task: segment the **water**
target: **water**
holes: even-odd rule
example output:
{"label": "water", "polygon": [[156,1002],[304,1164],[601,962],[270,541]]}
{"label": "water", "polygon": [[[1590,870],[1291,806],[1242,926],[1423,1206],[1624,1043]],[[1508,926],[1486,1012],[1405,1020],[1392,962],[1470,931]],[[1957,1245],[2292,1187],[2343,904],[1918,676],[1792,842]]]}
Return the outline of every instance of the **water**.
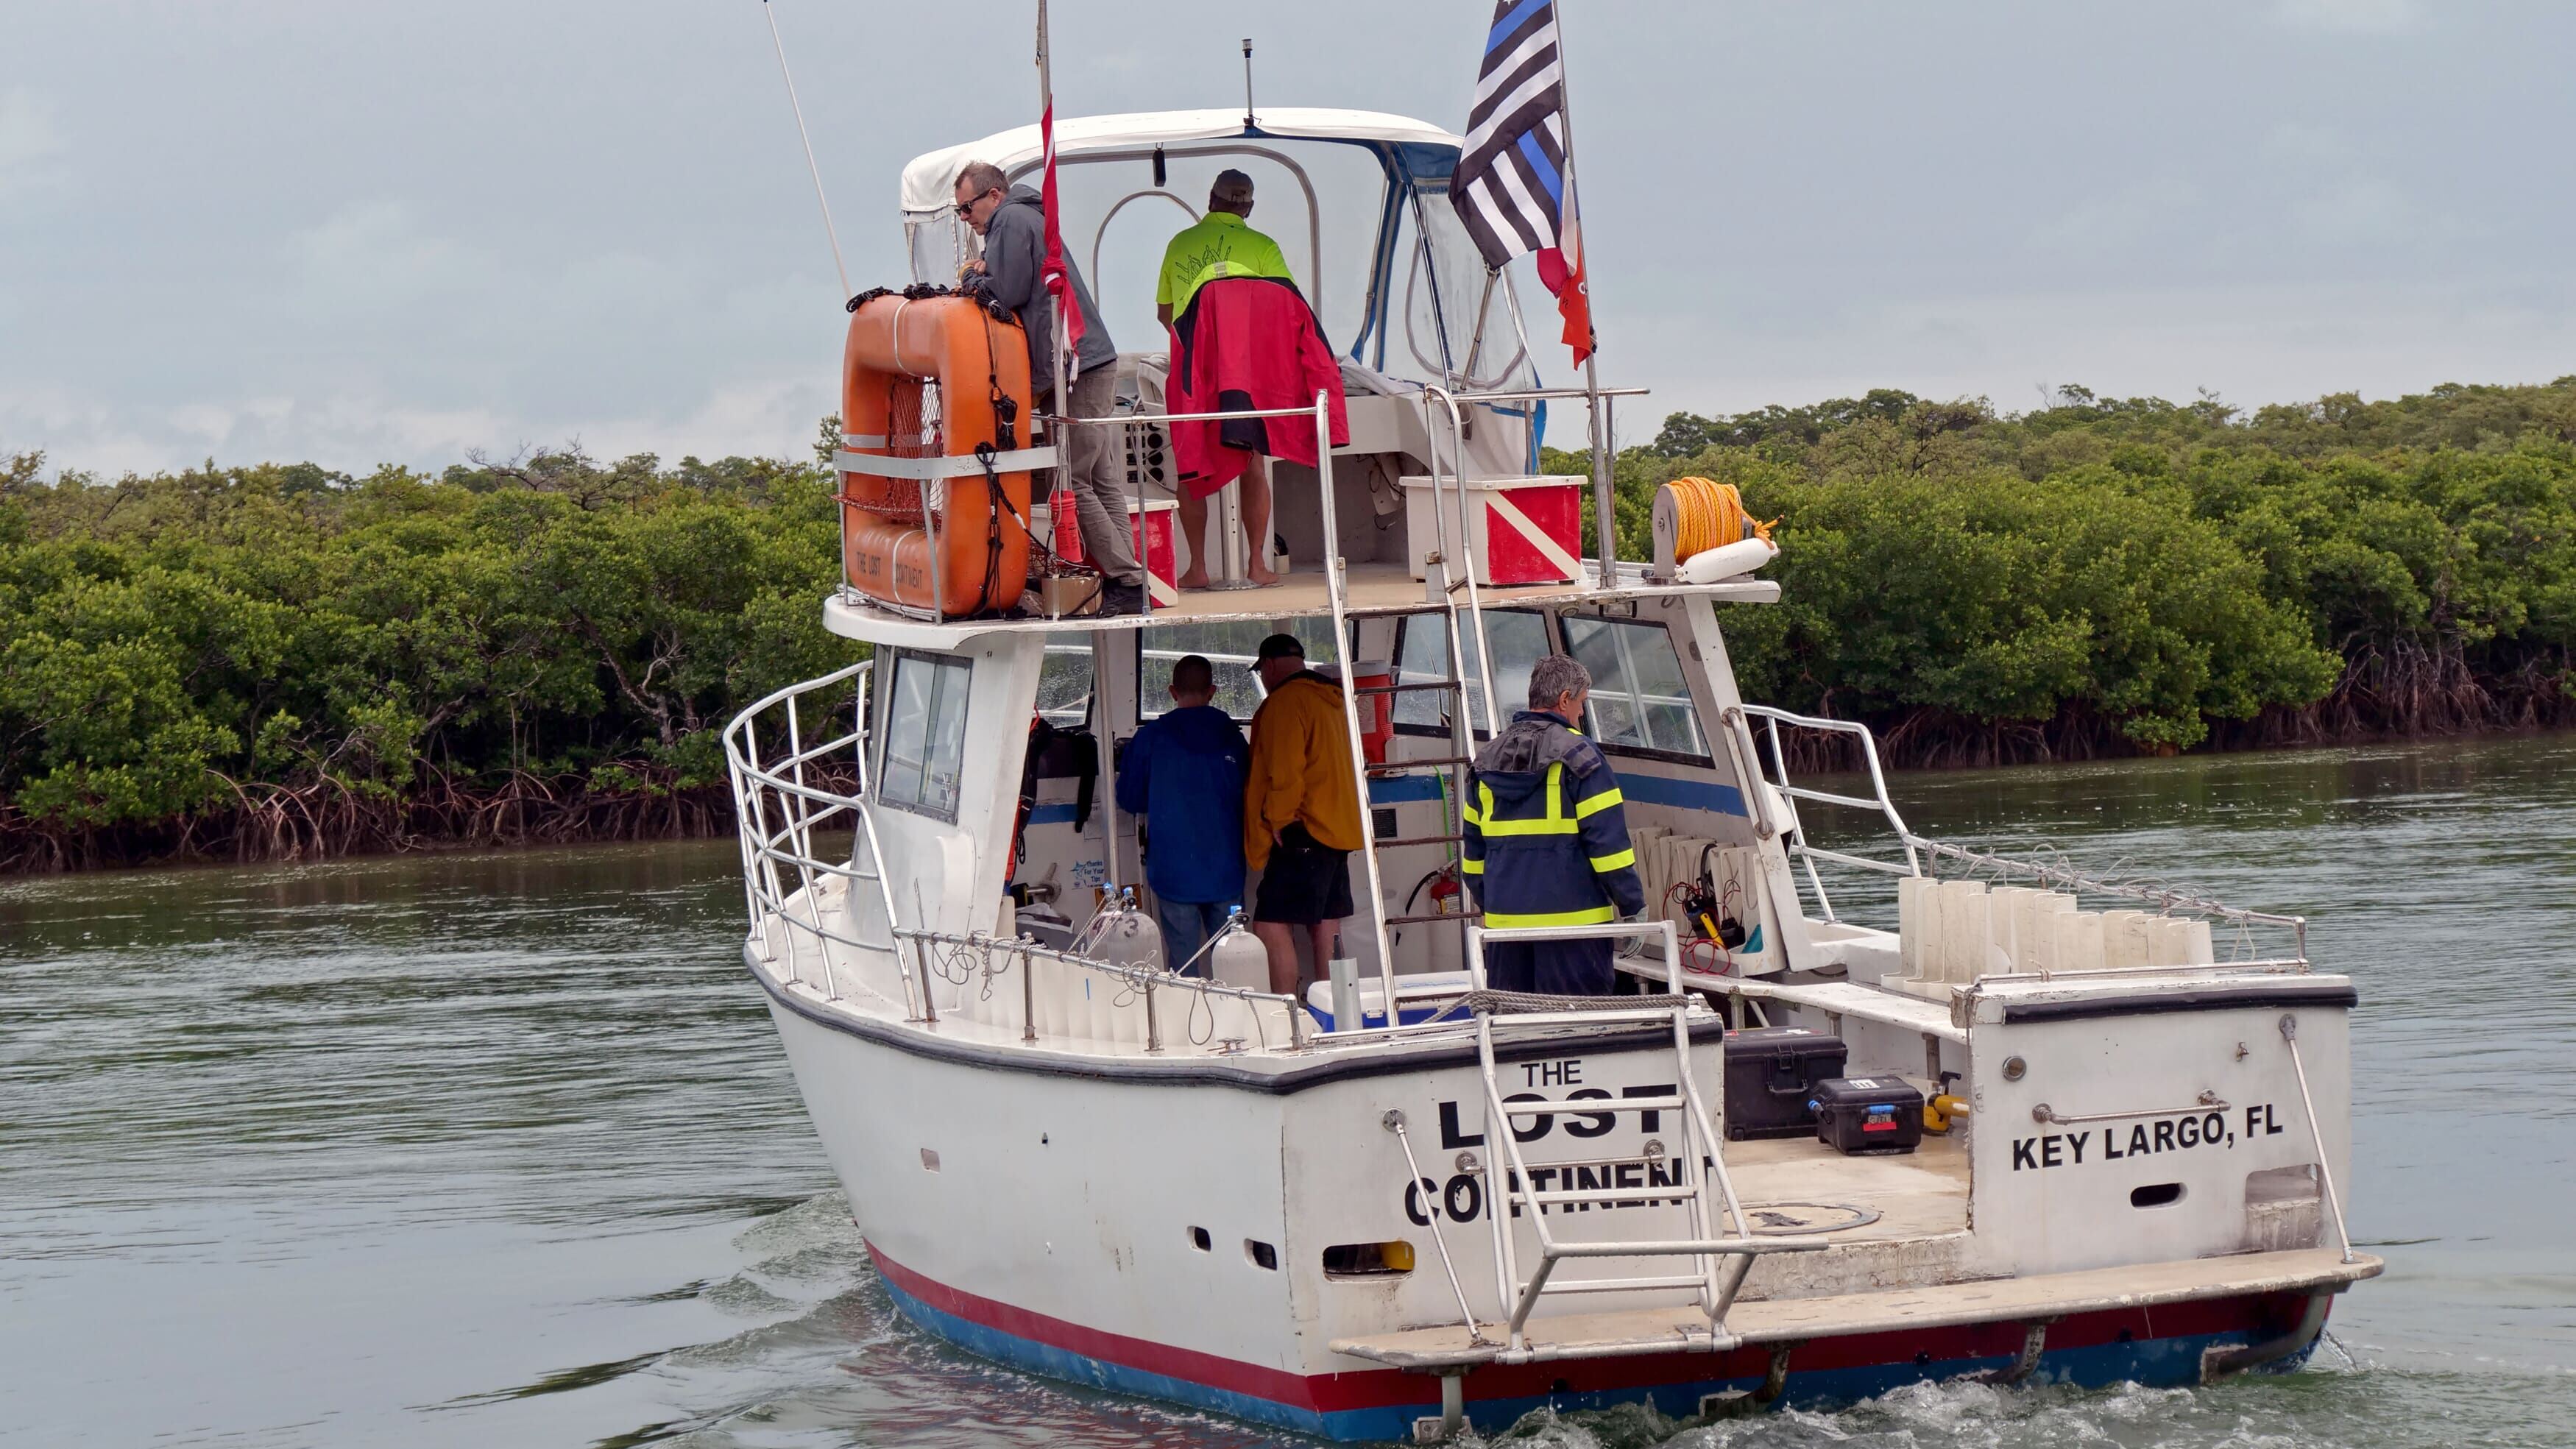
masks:
{"label": "water", "polygon": [[[894,1319],[813,1141],[756,992],[734,960],[742,907],[729,843],[140,873],[0,884],[0,1440],[33,1444],[414,1445],[1287,1445],[1283,1435],[1026,1378],[936,1346]],[[2055,843],[2090,865],[2159,863],[2227,897],[2313,916],[2315,955],[2360,979],[2354,1232],[2392,1265],[2343,1304],[2312,1371],[2185,1392],[1921,1387],[1842,1411],[1691,1428],[1623,1413],[1526,1421],[1509,1440],[1547,1446],[2384,1446],[2576,1444],[2576,1276],[2568,1134],[2576,1125],[2576,739],[2560,738],[1898,778],[1910,824],[1944,838]]]}

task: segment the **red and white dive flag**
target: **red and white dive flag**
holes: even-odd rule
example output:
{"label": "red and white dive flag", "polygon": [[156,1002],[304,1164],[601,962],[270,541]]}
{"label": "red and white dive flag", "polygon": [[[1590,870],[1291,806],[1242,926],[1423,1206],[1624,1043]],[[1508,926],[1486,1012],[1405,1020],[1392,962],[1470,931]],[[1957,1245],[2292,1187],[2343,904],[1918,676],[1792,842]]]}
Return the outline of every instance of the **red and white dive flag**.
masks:
{"label": "red and white dive flag", "polygon": [[1578,220],[1573,164],[1566,145],[1565,90],[1554,0],[1499,0],[1488,36],[1462,155],[1450,189],[1452,203],[1489,267],[1499,268],[1523,252],[1535,252],[1539,277],[1558,298],[1565,340],[1579,365],[1594,349]]}

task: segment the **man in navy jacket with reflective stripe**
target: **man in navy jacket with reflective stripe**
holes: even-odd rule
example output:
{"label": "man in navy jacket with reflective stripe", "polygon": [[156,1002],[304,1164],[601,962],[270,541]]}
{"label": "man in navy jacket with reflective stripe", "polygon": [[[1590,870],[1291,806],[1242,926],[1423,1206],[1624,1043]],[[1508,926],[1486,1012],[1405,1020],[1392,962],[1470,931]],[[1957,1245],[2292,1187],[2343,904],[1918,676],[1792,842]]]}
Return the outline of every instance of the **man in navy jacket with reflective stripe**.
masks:
{"label": "man in navy jacket with reflective stripe", "polygon": [[[1477,753],[1464,808],[1464,876],[1483,910],[1487,929],[1603,924],[1641,912],[1645,903],[1615,773],[1601,750],[1573,728],[1583,717],[1591,680],[1581,663],[1559,654],[1537,661],[1530,676],[1528,709],[1516,712],[1510,725]],[[1496,989],[1559,995],[1608,995],[1614,986],[1613,939],[1607,935],[1582,940],[1535,942],[1490,941],[1484,946],[1489,984]]]}

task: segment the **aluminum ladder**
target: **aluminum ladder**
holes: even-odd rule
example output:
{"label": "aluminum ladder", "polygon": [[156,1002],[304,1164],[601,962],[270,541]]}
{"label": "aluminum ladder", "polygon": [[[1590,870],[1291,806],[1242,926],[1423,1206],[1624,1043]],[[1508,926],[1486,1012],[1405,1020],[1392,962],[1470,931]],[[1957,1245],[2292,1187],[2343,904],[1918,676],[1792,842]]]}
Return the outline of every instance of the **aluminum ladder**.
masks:
{"label": "aluminum ladder", "polygon": [[[1724,1164],[1721,1136],[1691,1070],[1691,1016],[1696,997],[1682,989],[1675,923],[1664,921],[1469,931],[1471,969],[1478,989],[1484,990],[1486,943],[1567,941],[1660,934],[1667,968],[1663,997],[1603,997],[1601,1006],[1498,1015],[1488,1008],[1476,1013],[1478,1060],[1486,1095],[1488,1142],[1500,1144],[1506,1170],[1498,1176],[1489,1164],[1487,1197],[1494,1230],[1497,1279],[1509,1310],[1506,1355],[1529,1354],[1528,1320],[1544,1295],[1688,1289],[1709,1322],[1704,1341],[1689,1345],[1718,1351],[1736,1346],[1725,1319],[1755,1258],[1763,1253],[1822,1250],[1824,1238],[1757,1234],[1750,1226]],[[1680,1142],[1666,1152],[1676,1181],[1643,1187],[1540,1188],[1515,1129],[1521,1119],[1570,1113],[1566,1101],[1507,1102],[1501,1090],[1496,1047],[1498,1022],[1508,1030],[1614,1026],[1669,1027],[1677,1087],[1673,1094],[1583,1100],[1583,1114],[1673,1113],[1681,1120]],[[1640,1241],[1581,1240],[1564,1237],[1551,1225],[1550,1208],[1622,1203],[1666,1205],[1681,1210],[1683,1221],[1677,1236]],[[1688,1260],[1689,1271],[1610,1278],[1559,1279],[1553,1276],[1561,1261],[1585,1258],[1676,1258]],[[1541,1255],[1529,1279],[1521,1278],[1515,1223],[1525,1211]],[[1716,1209],[1721,1203],[1733,1235],[1722,1237]],[[1553,1221],[1561,1226],[1577,1216],[1558,1212]]]}
{"label": "aluminum ladder", "polygon": [[[1453,921],[1470,932],[1482,912],[1389,915],[1379,852],[1386,848],[1438,844],[1449,846],[1452,870],[1460,869],[1464,838],[1461,814],[1476,742],[1464,685],[1472,678],[1480,687],[1487,738],[1499,732],[1498,708],[1492,687],[1491,656],[1477,586],[1472,534],[1466,527],[1464,492],[1455,468],[1444,470],[1434,463],[1434,507],[1436,550],[1427,562],[1426,596],[1442,610],[1450,672],[1442,679],[1361,688],[1346,657],[1343,701],[1348,747],[1359,788],[1368,901],[1377,949],[1386,1024],[1400,1024],[1390,928],[1402,925]],[[1399,697],[1413,692],[1439,692],[1449,699],[1450,749],[1446,756],[1370,764],[1361,741],[1358,699],[1362,695]],[[1448,770],[1444,834],[1379,839],[1374,808],[1367,797],[1369,781]],[[1324,573],[1338,655],[1350,656],[1353,652],[1347,607],[1348,565],[1340,553],[1327,394],[1318,391],[1314,406],[1318,438],[1318,479],[1326,546]],[[1458,511],[1458,553],[1451,554],[1449,524],[1437,482],[1449,477]],[[1474,674],[1469,675],[1464,645],[1471,636],[1476,644]],[[1453,558],[1463,565],[1453,583],[1449,569]],[[1466,595],[1463,623],[1458,595]],[[1470,947],[1462,937],[1462,957]]]}

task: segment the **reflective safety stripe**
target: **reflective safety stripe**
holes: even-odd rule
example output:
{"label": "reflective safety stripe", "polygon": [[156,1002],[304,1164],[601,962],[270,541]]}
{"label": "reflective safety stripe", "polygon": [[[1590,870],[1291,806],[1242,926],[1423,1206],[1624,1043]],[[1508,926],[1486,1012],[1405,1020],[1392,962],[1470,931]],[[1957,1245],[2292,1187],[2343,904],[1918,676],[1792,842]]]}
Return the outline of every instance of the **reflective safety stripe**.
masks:
{"label": "reflective safety stripe", "polygon": [[1590,857],[1590,863],[1596,873],[1606,873],[1634,866],[1636,862],[1635,851],[1631,848],[1622,850],[1611,855]]}
{"label": "reflective safety stripe", "polygon": [[1461,867],[1464,873],[1482,875],[1485,871],[1485,862],[1480,858],[1469,857],[1462,860]]}
{"label": "reflective safety stripe", "polygon": [[1537,836],[1558,835],[1572,837],[1579,834],[1579,827],[1575,821],[1561,820],[1488,820],[1480,827],[1487,837],[1494,838],[1513,836]]}
{"label": "reflective safety stripe", "polygon": [[1479,825],[1483,824],[1483,818],[1473,804],[1462,804],[1461,811],[1462,824]]}
{"label": "reflective safety stripe", "polygon": [[1490,929],[1502,929],[1607,924],[1618,919],[1614,910],[1609,904],[1596,907],[1573,911],[1548,913],[1510,914],[1487,911],[1485,924]]}
{"label": "reflective safety stripe", "polygon": [[1579,833],[1578,823],[1563,813],[1561,797],[1562,762],[1550,765],[1543,789],[1546,802],[1545,818],[1504,820],[1496,818],[1497,807],[1489,785],[1479,781],[1479,791],[1483,806],[1479,824],[1488,837],[1547,835],[1574,835]]}
{"label": "reflective safety stripe", "polygon": [[1576,809],[1576,819],[1585,819],[1603,810],[1624,804],[1624,798],[1619,789],[1614,787],[1579,802]]}

